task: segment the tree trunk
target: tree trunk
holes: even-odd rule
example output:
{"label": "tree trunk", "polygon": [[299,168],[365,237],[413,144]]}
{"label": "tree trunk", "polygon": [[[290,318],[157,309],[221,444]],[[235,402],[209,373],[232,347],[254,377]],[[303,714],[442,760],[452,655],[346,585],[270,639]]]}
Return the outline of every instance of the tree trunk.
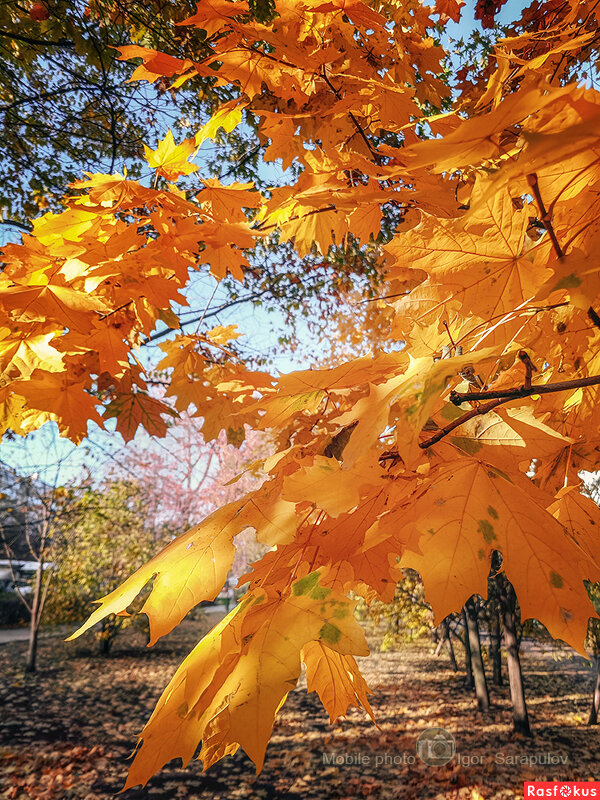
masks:
{"label": "tree trunk", "polygon": [[595,658],[596,673],[596,677],[593,696],[588,721],[589,725],[598,725],[598,713],[600,710],[600,656]]}
{"label": "tree trunk", "polygon": [[488,598],[487,605],[490,639],[490,653],[492,665],[492,685],[503,686],[502,671],[501,634],[501,609],[500,582],[498,576],[502,567],[502,557],[500,551],[492,551],[490,565],[490,572],[488,576]]}
{"label": "tree trunk", "polygon": [[454,671],[457,672],[458,668],[453,645],[450,632],[449,623],[447,619],[443,623],[447,640],[451,665]]}
{"label": "tree trunk", "polygon": [[499,609],[495,602],[490,609],[491,618],[490,619],[490,643],[492,667],[492,683],[496,686],[503,686],[502,673],[501,648],[501,635]]}
{"label": "tree trunk", "polygon": [[43,559],[40,554],[34,587],[32,601],[29,631],[29,640],[25,670],[28,674],[36,671],[39,626],[41,618],[42,602],[42,594],[44,563]]}
{"label": "tree trunk", "polygon": [[433,633],[434,639],[434,643],[436,643],[436,646],[434,654],[437,658],[440,654],[442,649],[445,642],[443,623],[441,623],[438,627],[434,629]]}
{"label": "tree trunk", "polygon": [[519,655],[519,642],[517,634],[516,617],[516,598],[514,589],[503,572],[496,577],[499,584],[504,628],[504,637],[507,656],[507,662],[510,692],[513,709],[513,727],[516,732],[528,737],[532,737],[525,697],[523,681]]}
{"label": "tree trunk", "polygon": [[107,636],[102,636],[99,641],[99,650],[100,654],[104,656],[108,656],[111,648],[112,643],[112,639]]}
{"label": "tree trunk", "polygon": [[448,647],[451,666],[455,672],[458,670],[454,649],[451,639],[448,619],[446,617],[436,631],[438,640],[435,655],[438,657],[445,643],[447,643]]}
{"label": "tree trunk", "polygon": [[464,627],[464,637],[465,659],[466,681],[466,687],[470,689],[474,688],[474,680],[473,676],[471,652],[469,639],[467,619],[465,608],[463,607],[462,612],[462,616]]}
{"label": "tree trunk", "polygon": [[489,711],[490,704],[487,683],[482,659],[480,637],[477,616],[477,608],[472,596],[465,605],[468,638],[471,657],[471,664],[478,707],[478,711],[485,712]]}

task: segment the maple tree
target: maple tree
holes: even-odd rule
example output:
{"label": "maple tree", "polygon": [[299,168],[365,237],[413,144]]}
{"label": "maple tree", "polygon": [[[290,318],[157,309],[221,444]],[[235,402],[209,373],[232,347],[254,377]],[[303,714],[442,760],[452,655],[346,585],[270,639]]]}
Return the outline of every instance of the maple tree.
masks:
{"label": "maple tree", "polygon": [[[389,602],[404,568],[418,570],[437,623],[460,609],[473,594],[486,596],[491,552],[500,551],[503,571],[516,592],[523,618],[535,618],[581,653],[592,609],[583,581],[599,582],[598,507],[581,493],[580,471],[597,469],[600,317],[598,313],[598,92],[576,83],[588,61],[593,71],[598,9],[591,3],[536,3],[524,12],[512,36],[495,44],[480,81],[464,81],[456,98],[443,74],[444,50],[433,34],[461,12],[461,0],[363,2],[359,0],[279,0],[263,23],[250,16],[246,0],[203,0],[183,25],[204,30],[209,56],[178,59],[141,46],[122,47],[121,59],[141,58],[132,79],[168,79],[174,90],[199,75],[234,88],[234,94],[193,137],[177,142],[171,134],[145,155],[156,176],[151,187],[120,174],[87,176],[64,212],[35,219],[31,235],[4,250],[5,269],[0,277],[3,385],[0,391],[3,427],[22,434],[53,418],[64,435],[81,442],[91,421],[101,426],[114,417],[117,431],[130,440],[139,427],[163,437],[170,417],[188,411],[203,420],[203,436],[212,442],[224,427],[233,442],[249,427],[272,432],[275,451],[259,465],[267,479],[260,487],[225,505],[173,542],[104,599],[78,633],[112,614],[123,614],[151,579],[151,591],[144,604],[153,643],[179,623],[194,605],[218,595],[233,560],[235,535],[249,527],[270,551],[251,568],[247,594],[181,663],[145,728],[126,786],[141,784],[173,757],[189,763],[200,741],[204,769],[241,746],[260,770],[275,715],[306,664],[309,691],[317,691],[332,720],[356,704],[370,711],[368,690],[354,659],[369,652],[348,593]],[[250,369],[236,356],[236,327],[200,325],[194,334],[181,333],[171,303],[186,304],[182,293],[193,269],[243,282],[251,266],[246,254],[274,232],[299,255],[344,253],[354,246],[376,249],[386,274],[374,307],[379,350],[329,367],[276,376]],[[243,112],[254,116],[266,160],[298,165],[288,184],[259,192],[252,184],[200,178],[190,158],[203,141],[240,124]],[[176,333],[161,343],[169,385],[161,399],[148,392],[148,374],[135,352],[161,322]],[[388,207],[397,212],[397,231],[383,247],[377,238]],[[176,185],[177,178],[193,172],[202,183],[194,197]],[[494,8],[479,2],[476,11],[489,25]]]}

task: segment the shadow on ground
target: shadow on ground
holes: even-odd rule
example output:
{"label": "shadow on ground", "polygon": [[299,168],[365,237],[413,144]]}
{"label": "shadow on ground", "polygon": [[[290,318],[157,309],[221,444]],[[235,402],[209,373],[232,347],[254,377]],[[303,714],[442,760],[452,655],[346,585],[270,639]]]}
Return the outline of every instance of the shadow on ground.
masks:
{"label": "shadow on ground", "polygon": [[[507,687],[493,689],[493,710],[485,719],[477,714],[472,694],[464,688],[462,676],[451,671],[443,656],[436,660],[429,645],[410,645],[395,653],[376,652],[360,665],[374,692],[372,702],[379,728],[356,709],[332,728],[316,695],[306,693],[303,678],[280,713],[261,775],[257,777],[252,763],[240,751],[203,774],[197,761],[184,771],[172,762],[140,790],[131,790],[121,796],[123,800],[247,798],[289,800],[357,797],[492,800],[522,797],[524,780],[587,780],[599,777],[600,731],[585,725],[594,675],[580,657],[554,659],[552,653],[534,649],[524,655],[529,710],[535,733],[534,741],[522,741],[510,733],[510,706]],[[39,673],[25,677],[21,669],[27,644],[17,641],[0,647],[0,797],[12,800],[108,800],[122,789],[135,740],[176,666],[215,618],[185,623],[151,650],[142,648],[140,640],[123,638],[108,660],[79,645],[48,638],[41,641]],[[453,733],[457,753],[444,767],[428,767],[416,756],[416,739],[425,729],[440,726]]]}

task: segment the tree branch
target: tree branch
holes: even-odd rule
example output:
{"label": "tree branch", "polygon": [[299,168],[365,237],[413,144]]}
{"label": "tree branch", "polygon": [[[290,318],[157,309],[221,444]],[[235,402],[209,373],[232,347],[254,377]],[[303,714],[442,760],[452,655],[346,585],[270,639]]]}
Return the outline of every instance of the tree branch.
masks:
{"label": "tree branch", "polygon": [[[335,204],[327,204],[329,205],[309,211],[304,214],[298,214],[290,216],[286,222],[290,222],[299,219],[304,219],[313,215],[333,210],[337,210]],[[277,224],[266,225],[259,223],[253,226],[254,231],[255,230],[263,231],[278,228]]]}
{"label": "tree branch", "polygon": [[17,220],[7,219],[0,220],[0,224],[4,225],[18,228],[27,232],[31,232],[33,230],[33,226],[29,224],[21,222]]}
{"label": "tree branch", "polygon": [[[420,449],[426,449],[435,444],[451,432],[469,420],[477,416],[486,414],[501,404],[508,402],[508,399],[496,399],[485,405],[473,409],[437,431],[434,435],[419,444]],[[380,462],[390,461],[394,461],[400,458],[398,451],[389,451],[382,454],[379,459]]]}
{"label": "tree branch", "polygon": [[563,258],[565,254],[558,240],[552,224],[551,217],[546,208],[540,192],[538,181],[536,172],[527,176],[528,182],[532,190],[541,215],[541,221],[545,229],[548,233],[555,251],[559,259]]}
{"label": "tree branch", "polygon": [[419,446],[422,449],[426,449],[439,441],[455,429],[474,417],[488,413],[498,406],[508,401],[509,398],[502,398],[493,400],[486,404],[473,409],[442,428],[428,439],[420,443]]}
{"label": "tree branch", "polygon": [[451,402],[460,406],[463,402],[496,399],[508,400],[528,397],[532,395],[553,393],[591,386],[600,384],[600,375],[541,385],[524,386],[494,391],[467,392],[463,393],[453,391],[449,394]]}
{"label": "tree branch", "polygon": [[[591,376],[586,378],[577,379],[538,386],[524,386],[506,390],[473,392],[460,393],[455,391],[450,392],[450,399],[456,406],[468,401],[489,400],[485,405],[477,406],[438,430],[434,435],[420,443],[419,447],[424,450],[435,444],[454,430],[476,416],[485,415],[497,407],[514,399],[522,398],[537,394],[551,393],[600,384],[600,376]],[[380,462],[399,460],[400,456],[398,451],[386,451],[379,457]]]}
{"label": "tree branch", "polygon": [[55,90],[43,92],[37,95],[31,96],[17,100],[7,105],[0,107],[0,112],[5,112],[25,104],[44,100],[64,94],[79,91],[81,87],[77,86],[64,86]]}
{"label": "tree branch", "polygon": [[[365,143],[376,165],[381,165],[381,156],[374,147],[353,112],[348,112],[348,115],[352,122],[358,133]],[[334,87],[323,68],[322,72],[320,73],[327,85],[334,94],[338,100],[341,100],[341,93]]]}
{"label": "tree branch", "polygon": [[4,31],[0,30],[0,36],[34,45],[39,45],[49,47],[74,48],[74,42],[67,39],[61,39],[54,41],[43,40],[24,36],[13,32]]}

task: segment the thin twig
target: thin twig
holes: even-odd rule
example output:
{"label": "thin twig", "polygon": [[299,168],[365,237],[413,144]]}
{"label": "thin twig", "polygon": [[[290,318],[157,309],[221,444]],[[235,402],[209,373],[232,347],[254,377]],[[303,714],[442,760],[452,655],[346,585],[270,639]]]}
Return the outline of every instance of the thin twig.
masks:
{"label": "thin twig", "polygon": [[558,240],[552,224],[551,216],[546,209],[540,190],[536,173],[532,173],[527,176],[528,182],[532,190],[541,215],[540,221],[543,223],[545,229],[548,233],[555,251],[559,259],[563,258],[565,254]]}
{"label": "thin twig", "polygon": [[537,372],[537,368],[536,368],[531,360],[530,356],[524,351],[520,351],[518,355],[519,359],[524,363],[526,372],[525,379],[524,387],[528,388],[532,386],[532,376],[534,371]]}
{"label": "thin twig", "polygon": [[[365,143],[376,165],[381,165],[381,156],[374,148],[372,144],[353,112],[349,112],[348,115],[350,118],[358,133]],[[329,79],[324,68],[322,69],[321,76],[339,101],[341,99],[341,93],[333,85]]]}
{"label": "thin twig", "polygon": [[[551,214],[546,208],[540,190],[536,173],[532,173],[527,176],[528,182],[532,190],[541,215],[541,221],[550,238],[554,249],[559,259],[564,258],[565,253],[558,240],[552,224]],[[591,305],[587,311],[588,317],[596,327],[600,328],[600,317]]]}
{"label": "thin twig", "polygon": [[[600,384],[600,376],[589,376],[591,377],[538,386],[524,386],[506,390],[459,393],[455,391],[450,392],[450,401],[457,405],[468,401],[489,400],[490,402],[472,409],[460,417],[441,428],[431,437],[418,444],[421,449],[426,449],[435,444],[454,430],[476,416],[485,415],[499,406],[512,400],[538,394],[551,393]],[[380,462],[395,461],[400,458],[398,451],[391,451],[383,452],[379,459]]]}

